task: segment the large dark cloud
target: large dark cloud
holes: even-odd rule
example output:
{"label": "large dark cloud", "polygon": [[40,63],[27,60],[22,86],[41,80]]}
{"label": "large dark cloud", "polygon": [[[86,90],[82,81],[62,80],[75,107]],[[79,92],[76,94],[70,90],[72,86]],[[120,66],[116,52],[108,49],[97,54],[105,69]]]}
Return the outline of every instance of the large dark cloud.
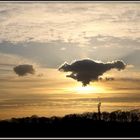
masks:
{"label": "large dark cloud", "polygon": [[124,62],[119,60],[111,62],[104,63],[100,62],[97,62],[93,60],[89,59],[86,59],[82,60],[76,61],[70,64],[70,65],[67,63],[62,64],[59,68],[59,71],[69,72],[73,72],[69,75],[66,76],[74,79],[78,81],[80,81],[84,84],[82,85],[85,86],[91,82],[91,81],[95,81],[98,80],[99,76],[103,75],[105,72],[110,70],[114,68],[118,70],[122,70],[125,69],[125,64]]}
{"label": "large dark cloud", "polygon": [[16,74],[20,76],[26,76],[28,74],[34,74],[35,72],[35,70],[32,65],[25,64],[23,65],[19,65],[14,67],[13,69]]}

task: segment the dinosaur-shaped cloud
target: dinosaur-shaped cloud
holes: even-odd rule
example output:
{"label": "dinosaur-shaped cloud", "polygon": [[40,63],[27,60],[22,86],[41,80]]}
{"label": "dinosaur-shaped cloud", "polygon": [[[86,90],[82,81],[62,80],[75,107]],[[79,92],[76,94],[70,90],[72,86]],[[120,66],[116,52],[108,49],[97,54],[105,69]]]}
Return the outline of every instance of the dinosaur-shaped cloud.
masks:
{"label": "dinosaur-shaped cloud", "polygon": [[122,70],[125,69],[126,64],[122,61],[118,60],[111,62],[104,63],[102,62],[97,62],[93,60],[89,59],[85,59],[83,60],[79,60],[74,62],[70,64],[66,63],[66,62],[59,67],[59,71],[68,72],[73,72],[69,75],[66,76],[74,79],[78,81],[81,81],[83,84],[83,86],[87,86],[87,84],[88,84],[92,81],[97,81],[99,77],[99,76],[103,75],[106,71],[108,71],[112,69]]}

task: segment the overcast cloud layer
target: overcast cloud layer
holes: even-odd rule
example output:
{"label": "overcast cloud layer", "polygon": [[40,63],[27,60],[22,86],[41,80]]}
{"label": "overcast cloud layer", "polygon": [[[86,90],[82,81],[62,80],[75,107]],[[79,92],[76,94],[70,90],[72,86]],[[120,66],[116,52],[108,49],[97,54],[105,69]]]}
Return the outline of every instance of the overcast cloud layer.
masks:
{"label": "overcast cloud layer", "polygon": [[90,3],[60,3],[61,2],[55,3],[46,3],[48,2],[40,3],[13,3],[8,3],[0,3],[0,27],[1,25],[0,32],[0,41],[5,40],[16,42],[23,41],[35,41],[46,42],[50,40],[63,39],[61,40],[84,43],[82,45],[86,42],[85,36],[87,37],[96,36],[97,34],[106,35],[112,35],[121,37],[126,36],[133,38],[140,36],[140,26],[139,28],[140,20],[140,12],[139,3],[97,3],[92,2]]}

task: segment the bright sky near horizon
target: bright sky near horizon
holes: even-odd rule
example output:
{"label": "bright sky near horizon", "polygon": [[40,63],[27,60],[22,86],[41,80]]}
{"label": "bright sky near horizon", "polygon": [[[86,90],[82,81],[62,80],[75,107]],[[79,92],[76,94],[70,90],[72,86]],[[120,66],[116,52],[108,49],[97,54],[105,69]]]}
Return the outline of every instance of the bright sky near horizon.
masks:
{"label": "bright sky near horizon", "polygon": [[[90,111],[97,111],[98,96],[103,103],[102,110],[109,111],[119,109],[129,109],[140,108],[140,25],[140,2],[56,2],[0,2],[0,111],[0,119],[14,117],[28,116],[34,114],[42,116],[63,115],[71,113],[80,113]],[[66,62],[70,63],[75,60],[78,60],[88,58],[105,62],[116,60],[123,60],[127,65],[126,69],[122,71],[112,70],[104,74],[103,77],[110,76],[116,79],[113,81],[105,81],[93,82],[86,87],[82,87],[82,84],[72,79],[66,77],[66,73],[58,72],[58,67],[66,61]],[[34,66],[35,70],[35,75],[19,76],[13,71],[13,67],[21,64],[29,64]]]}

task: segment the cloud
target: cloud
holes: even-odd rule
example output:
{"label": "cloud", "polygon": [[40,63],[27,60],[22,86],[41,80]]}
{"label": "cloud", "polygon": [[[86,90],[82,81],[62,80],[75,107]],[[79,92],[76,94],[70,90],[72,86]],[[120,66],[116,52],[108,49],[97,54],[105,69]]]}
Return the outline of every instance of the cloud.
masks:
{"label": "cloud", "polygon": [[25,64],[23,65],[19,65],[13,68],[14,71],[17,75],[22,76],[26,76],[28,74],[34,74],[35,72],[35,70],[32,65]]}
{"label": "cloud", "polygon": [[126,69],[125,68],[126,64],[122,61],[118,60],[110,62],[105,63],[101,62],[99,62],[89,59],[82,59],[84,60],[79,60],[72,63],[70,65],[67,63],[66,62],[59,67],[59,71],[68,72],[73,72],[69,75],[66,76],[82,82],[83,86],[87,86],[87,84],[88,84],[92,81],[97,81],[99,77],[100,76],[104,74],[105,72],[115,68],[115,69],[120,70]]}
{"label": "cloud", "polygon": [[[63,60],[70,62],[75,59],[82,58],[86,53],[86,48],[83,48],[79,47],[78,43],[69,43],[62,40],[56,40],[54,41],[50,41],[46,43],[34,42],[19,42],[16,44],[11,43],[13,42],[5,41],[1,43],[0,44],[0,62],[2,63],[6,61],[4,60],[12,61],[11,63],[18,65],[21,64],[31,64],[35,65],[37,64],[43,66],[41,67],[53,68],[57,68],[65,61]],[[60,50],[62,47],[66,48],[64,51]],[[2,54],[6,54],[1,56],[1,52]],[[46,54],[46,52],[50,52]],[[42,57],[37,57],[40,56]]]}
{"label": "cloud", "polygon": [[131,48],[129,47],[135,46],[135,48],[139,48],[140,44],[140,40],[139,42],[140,38],[138,37],[133,38],[129,37],[121,37],[109,35],[105,35],[99,34],[95,36],[85,37],[85,39],[87,39],[92,46],[101,46],[105,45],[103,46],[107,45],[105,46],[108,47],[111,45],[109,44],[116,45],[119,47],[122,46],[122,47],[126,47]]}
{"label": "cloud", "polygon": [[[98,4],[92,3],[81,3],[77,4],[73,3],[49,3],[49,5],[46,3],[42,4],[38,4],[33,2],[27,5],[23,3],[17,3],[16,5],[12,3],[6,3],[0,5],[0,18],[1,24],[0,33],[1,31],[0,38],[2,40],[7,40],[13,42],[28,41],[32,40],[42,42],[46,42],[50,40],[58,39],[60,37],[65,40],[67,40],[70,38],[79,42],[82,40],[80,34],[84,31],[90,31],[93,35],[98,33],[107,34],[111,33],[123,35],[125,29],[136,29],[139,37],[139,7],[138,3],[128,4],[123,4],[119,3],[114,5],[114,4],[107,4],[96,3]],[[136,34],[129,33],[126,35],[130,35],[132,37],[136,36]],[[99,28],[92,28],[96,26]],[[115,8],[117,10],[111,10]],[[116,25],[118,28],[114,28]]]}

